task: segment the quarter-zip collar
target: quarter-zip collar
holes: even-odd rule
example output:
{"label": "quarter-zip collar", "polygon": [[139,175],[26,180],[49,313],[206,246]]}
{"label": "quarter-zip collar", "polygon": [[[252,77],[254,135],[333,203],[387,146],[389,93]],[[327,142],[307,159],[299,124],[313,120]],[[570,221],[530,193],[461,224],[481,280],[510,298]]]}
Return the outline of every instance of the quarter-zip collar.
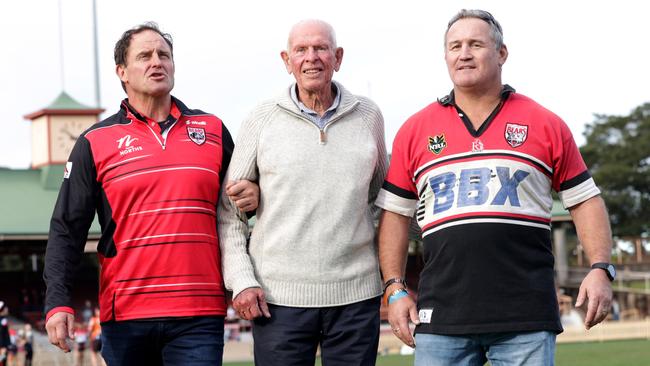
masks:
{"label": "quarter-zip collar", "polygon": [[340,103],[327,123],[321,128],[319,127],[302,114],[300,108],[296,105],[291,97],[291,89],[293,85],[283,91],[277,99],[277,105],[282,109],[300,119],[308,123],[315,128],[319,130],[319,144],[323,145],[327,143],[327,128],[355,109],[360,103],[359,99],[349,92],[339,83],[335,81],[333,81],[339,92]]}
{"label": "quarter-zip collar", "polygon": [[166,130],[162,131],[157,121],[141,114],[130,105],[127,98],[122,101],[121,107],[121,111],[129,121],[138,121],[144,123],[161,146],[162,150],[166,150],[167,142],[167,137],[170,132],[182,115],[181,109],[187,110],[187,107],[174,97],[172,97],[171,104],[168,120],[174,120]]}
{"label": "quarter-zip collar", "polygon": [[[121,104],[121,110],[125,115],[125,117],[131,120],[138,120],[147,124],[153,127],[159,122],[139,113],[136,109],[131,106],[128,101],[128,98],[125,98]],[[178,120],[182,114],[181,108],[187,109],[180,101],[172,96],[171,105],[169,114],[174,120]],[[181,107],[179,109],[179,103]]]}

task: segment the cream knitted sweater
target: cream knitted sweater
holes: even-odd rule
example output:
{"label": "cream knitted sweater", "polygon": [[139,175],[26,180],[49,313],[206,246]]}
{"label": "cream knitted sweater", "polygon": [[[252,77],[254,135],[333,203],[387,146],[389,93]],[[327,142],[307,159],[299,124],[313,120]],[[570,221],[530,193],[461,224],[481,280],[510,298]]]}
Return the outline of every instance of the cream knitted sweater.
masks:
{"label": "cream knitted sweater", "polygon": [[290,98],[290,88],[286,88],[279,96],[256,107],[242,125],[239,131],[226,179],[231,181],[245,179],[258,181],[261,193],[255,226],[247,247],[248,229],[246,216],[237,210],[226,194],[222,194],[218,215],[218,227],[225,284],[236,295],[248,287],[263,287],[268,302],[277,305],[304,307],[336,306],[360,301],[381,295],[381,285],[373,225],[374,201],[383,182],[387,168],[383,118],[377,106],[369,99],[351,94],[337,83],[341,96],[341,102],[336,112],[322,130],[303,116]]}

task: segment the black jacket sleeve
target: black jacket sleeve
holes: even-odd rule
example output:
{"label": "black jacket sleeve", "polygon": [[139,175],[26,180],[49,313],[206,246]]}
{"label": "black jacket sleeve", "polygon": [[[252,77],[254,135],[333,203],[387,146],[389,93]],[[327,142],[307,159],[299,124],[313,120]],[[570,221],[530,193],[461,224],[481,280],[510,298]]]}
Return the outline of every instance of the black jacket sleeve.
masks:
{"label": "black jacket sleeve", "polygon": [[234,142],[226,126],[222,122],[222,139],[221,137],[222,145],[222,159],[220,173],[219,172],[220,180],[220,184],[223,185],[223,181],[225,177],[232,155],[234,148]]}
{"label": "black jacket sleeve", "polygon": [[84,251],[89,229],[94,217],[97,205],[100,188],[97,182],[97,174],[89,141],[82,135],[78,140],[70,155],[66,168],[64,177],[51,220],[45,257],[44,278],[46,285],[45,314],[58,307],[71,307],[71,289],[74,276]]}

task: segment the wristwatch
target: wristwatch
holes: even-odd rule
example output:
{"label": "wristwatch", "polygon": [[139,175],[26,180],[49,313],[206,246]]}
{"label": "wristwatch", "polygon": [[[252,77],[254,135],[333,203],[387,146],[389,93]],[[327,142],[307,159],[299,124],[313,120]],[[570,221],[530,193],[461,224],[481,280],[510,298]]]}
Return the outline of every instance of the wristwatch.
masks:
{"label": "wristwatch", "polygon": [[616,270],[613,264],[609,263],[601,262],[597,263],[592,264],[591,268],[594,269],[601,269],[605,271],[607,275],[611,282],[615,279],[616,275]]}

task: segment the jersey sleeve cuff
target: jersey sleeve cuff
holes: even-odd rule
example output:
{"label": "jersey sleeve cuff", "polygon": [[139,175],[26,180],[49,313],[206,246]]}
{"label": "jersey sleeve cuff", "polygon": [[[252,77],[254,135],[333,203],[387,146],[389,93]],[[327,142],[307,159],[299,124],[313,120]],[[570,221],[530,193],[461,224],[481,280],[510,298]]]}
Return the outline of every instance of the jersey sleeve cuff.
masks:
{"label": "jersey sleeve cuff", "polygon": [[559,192],[559,196],[565,208],[570,208],[591,198],[600,194],[601,192],[599,188],[595,184],[593,178],[589,178],[583,182],[573,187]]}
{"label": "jersey sleeve cuff", "polygon": [[385,210],[393,212],[404,216],[411,217],[413,216],[417,205],[417,200],[413,199],[409,199],[401,197],[382,188],[379,192],[378,196],[375,202],[377,206]]}
{"label": "jersey sleeve cuff", "polygon": [[74,315],[74,310],[70,307],[63,306],[61,307],[56,307],[50,310],[46,315],[46,324],[50,317],[59,312],[63,312],[68,313]]}

